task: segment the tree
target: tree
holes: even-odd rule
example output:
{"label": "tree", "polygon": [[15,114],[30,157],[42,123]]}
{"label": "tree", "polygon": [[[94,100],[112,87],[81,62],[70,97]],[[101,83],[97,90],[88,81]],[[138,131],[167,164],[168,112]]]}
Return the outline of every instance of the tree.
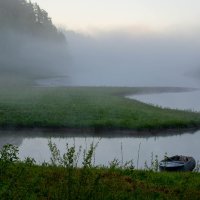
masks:
{"label": "tree", "polygon": [[23,73],[35,75],[38,77],[38,74],[42,76],[47,75],[48,77],[48,74],[52,76],[54,72],[60,68],[64,68],[63,66],[66,62],[66,43],[65,36],[56,28],[48,14],[45,10],[41,9],[38,4],[34,4],[25,0],[0,0],[0,68],[1,72]]}
{"label": "tree", "polygon": [[0,0],[0,26],[1,30],[8,29],[12,29],[25,33],[23,32],[29,33],[33,35],[43,37],[48,39],[48,38],[63,42],[64,38],[63,36],[57,29],[53,24],[51,19],[46,11],[40,8],[38,4],[34,4],[25,0]]}

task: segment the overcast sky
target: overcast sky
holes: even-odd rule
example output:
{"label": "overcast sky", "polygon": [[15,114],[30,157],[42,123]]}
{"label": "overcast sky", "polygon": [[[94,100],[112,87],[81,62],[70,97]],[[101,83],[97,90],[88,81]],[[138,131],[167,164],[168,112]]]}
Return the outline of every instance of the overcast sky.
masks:
{"label": "overcast sky", "polygon": [[200,14],[199,10],[200,6],[200,0],[33,0],[36,2],[44,9],[47,10],[50,15],[53,19],[54,23],[67,27],[69,29],[85,31],[90,31],[94,29],[106,29],[106,30],[115,28],[126,27],[132,26],[145,29],[150,29],[158,31],[164,31],[172,29],[192,27],[197,29],[200,25]]}

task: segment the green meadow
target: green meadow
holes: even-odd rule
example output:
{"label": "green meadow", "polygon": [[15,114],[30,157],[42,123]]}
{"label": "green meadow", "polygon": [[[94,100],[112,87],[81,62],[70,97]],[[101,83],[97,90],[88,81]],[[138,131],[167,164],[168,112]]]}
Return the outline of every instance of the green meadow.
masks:
{"label": "green meadow", "polygon": [[192,128],[199,127],[200,123],[200,114],[188,111],[181,111],[168,109],[164,109],[125,98],[125,95],[146,92],[153,92],[170,91],[176,90],[172,88],[149,88],[97,87],[60,87],[56,88],[40,87],[17,87],[6,88],[0,87],[0,127],[5,128],[75,128],[80,129],[84,128],[99,129],[117,129],[140,130],[155,130],[187,128]]}

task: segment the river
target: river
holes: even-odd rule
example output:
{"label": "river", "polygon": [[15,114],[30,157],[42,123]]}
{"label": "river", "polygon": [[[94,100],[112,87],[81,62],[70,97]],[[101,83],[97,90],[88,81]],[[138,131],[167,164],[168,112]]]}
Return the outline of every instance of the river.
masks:
{"label": "river", "polygon": [[[111,137],[111,135],[116,133],[110,133],[110,137],[104,137],[106,136],[101,137],[97,136],[91,136],[92,132],[87,137],[87,133],[83,133],[83,137],[80,136],[81,133],[76,136],[77,133],[69,132],[56,133],[48,132],[40,130],[24,131],[12,131],[0,130],[0,147],[7,143],[11,143],[19,146],[19,154],[21,159],[28,157],[32,157],[39,163],[50,160],[50,151],[48,145],[49,138],[55,143],[60,150],[62,155],[65,151],[67,142],[71,146],[75,144],[77,151],[80,145],[84,149],[88,149],[91,143],[98,144],[95,154],[95,165],[107,165],[115,158],[124,163],[132,159],[135,166],[144,167],[145,160],[150,164],[152,154],[157,155],[160,161],[166,152],[168,156],[179,154],[193,156],[196,160],[200,160],[199,150],[200,150],[199,144],[200,138],[200,131],[193,132],[185,131],[183,134],[182,132],[176,133],[171,132],[163,136],[159,135],[159,134],[148,137],[144,136],[140,137],[133,137],[125,135],[118,135],[115,137]],[[82,162],[82,155],[79,161]]]}
{"label": "river", "polygon": [[[62,154],[66,152],[66,146],[67,142],[71,146],[75,144],[77,152],[80,145],[84,149],[88,149],[91,143],[98,143],[98,144],[93,161],[95,165],[109,165],[109,162],[115,159],[119,160],[120,164],[130,160],[133,160],[135,167],[143,168],[145,161],[150,165],[152,155],[157,155],[159,160],[161,160],[166,152],[168,156],[179,154],[184,155],[193,156],[196,160],[200,160],[200,148],[199,144],[200,138],[200,130],[194,131],[168,132],[162,133],[151,133],[150,137],[144,133],[136,134],[132,134],[131,131],[127,132],[98,132],[98,133],[90,131],[89,133],[86,131],[80,132],[67,130],[62,132],[58,131],[50,131],[36,129],[38,130],[0,130],[0,147],[7,143],[10,143],[19,146],[19,154],[21,159],[28,157],[33,157],[38,163],[47,162],[50,160],[50,151],[48,145],[49,138],[55,143]],[[198,111],[200,111],[200,103],[198,100],[200,97],[200,91],[193,91],[191,92],[168,93],[156,94],[148,94],[129,96],[129,98],[133,98],[143,102],[166,107]],[[79,164],[81,164],[83,155],[82,153],[79,160]]]}

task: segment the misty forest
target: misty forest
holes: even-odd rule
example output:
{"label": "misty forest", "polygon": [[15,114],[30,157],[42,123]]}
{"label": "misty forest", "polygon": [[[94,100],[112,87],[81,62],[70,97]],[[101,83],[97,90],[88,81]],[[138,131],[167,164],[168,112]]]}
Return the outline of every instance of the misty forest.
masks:
{"label": "misty forest", "polygon": [[[48,76],[55,74],[57,70],[59,73],[59,66],[63,67],[65,58],[66,46],[66,42],[65,37],[52,23],[51,19],[46,11],[42,9],[35,3],[27,2],[24,0],[1,0],[0,3],[0,57],[0,63],[1,75],[3,74],[14,73],[15,75],[31,77]],[[56,70],[54,69],[56,65]]]}
{"label": "misty forest", "polygon": [[[183,29],[178,22],[174,27],[155,30],[148,28],[159,22],[155,20],[153,25],[148,21],[149,27],[135,25],[114,27],[115,21],[126,24],[125,15],[130,12],[129,8],[133,5],[141,11],[145,9],[145,18],[151,9],[147,1],[135,2],[124,1],[124,3],[109,1],[93,2],[74,0],[73,2],[60,0],[56,1],[0,0],[0,200],[11,199],[15,200],[26,199],[77,199],[113,200],[142,199],[200,199],[200,158],[199,154],[200,128],[199,52],[200,48],[198,24],[194,29]],[[165,21],[161,11],[155,19],[162,18],[162,25],[168,22],[174,10],[181,15],[189,20],[191,16],[183,14],[184,6],[177,8],[176,2],[169,0],[170,11],[167,11],[167,4],[153,0],[152,5],[154,9],[159,7],[166,10],[168,21]],[[93,20],[97,28],[89,28],[89,24]],[[135,14],[135,18],[143,18],[138,12],[130,11]],[[101,8],[106,12],[97,17]],[[60,17],[66,21],[64,25],[59,21]],[[88,28],[84,31],[79,28],[83,25]],[[108,21],[109,29],[105,26]],[[112,15],[116,12],[116,19]],[[119,3],[120,12],[117,11]]]}

